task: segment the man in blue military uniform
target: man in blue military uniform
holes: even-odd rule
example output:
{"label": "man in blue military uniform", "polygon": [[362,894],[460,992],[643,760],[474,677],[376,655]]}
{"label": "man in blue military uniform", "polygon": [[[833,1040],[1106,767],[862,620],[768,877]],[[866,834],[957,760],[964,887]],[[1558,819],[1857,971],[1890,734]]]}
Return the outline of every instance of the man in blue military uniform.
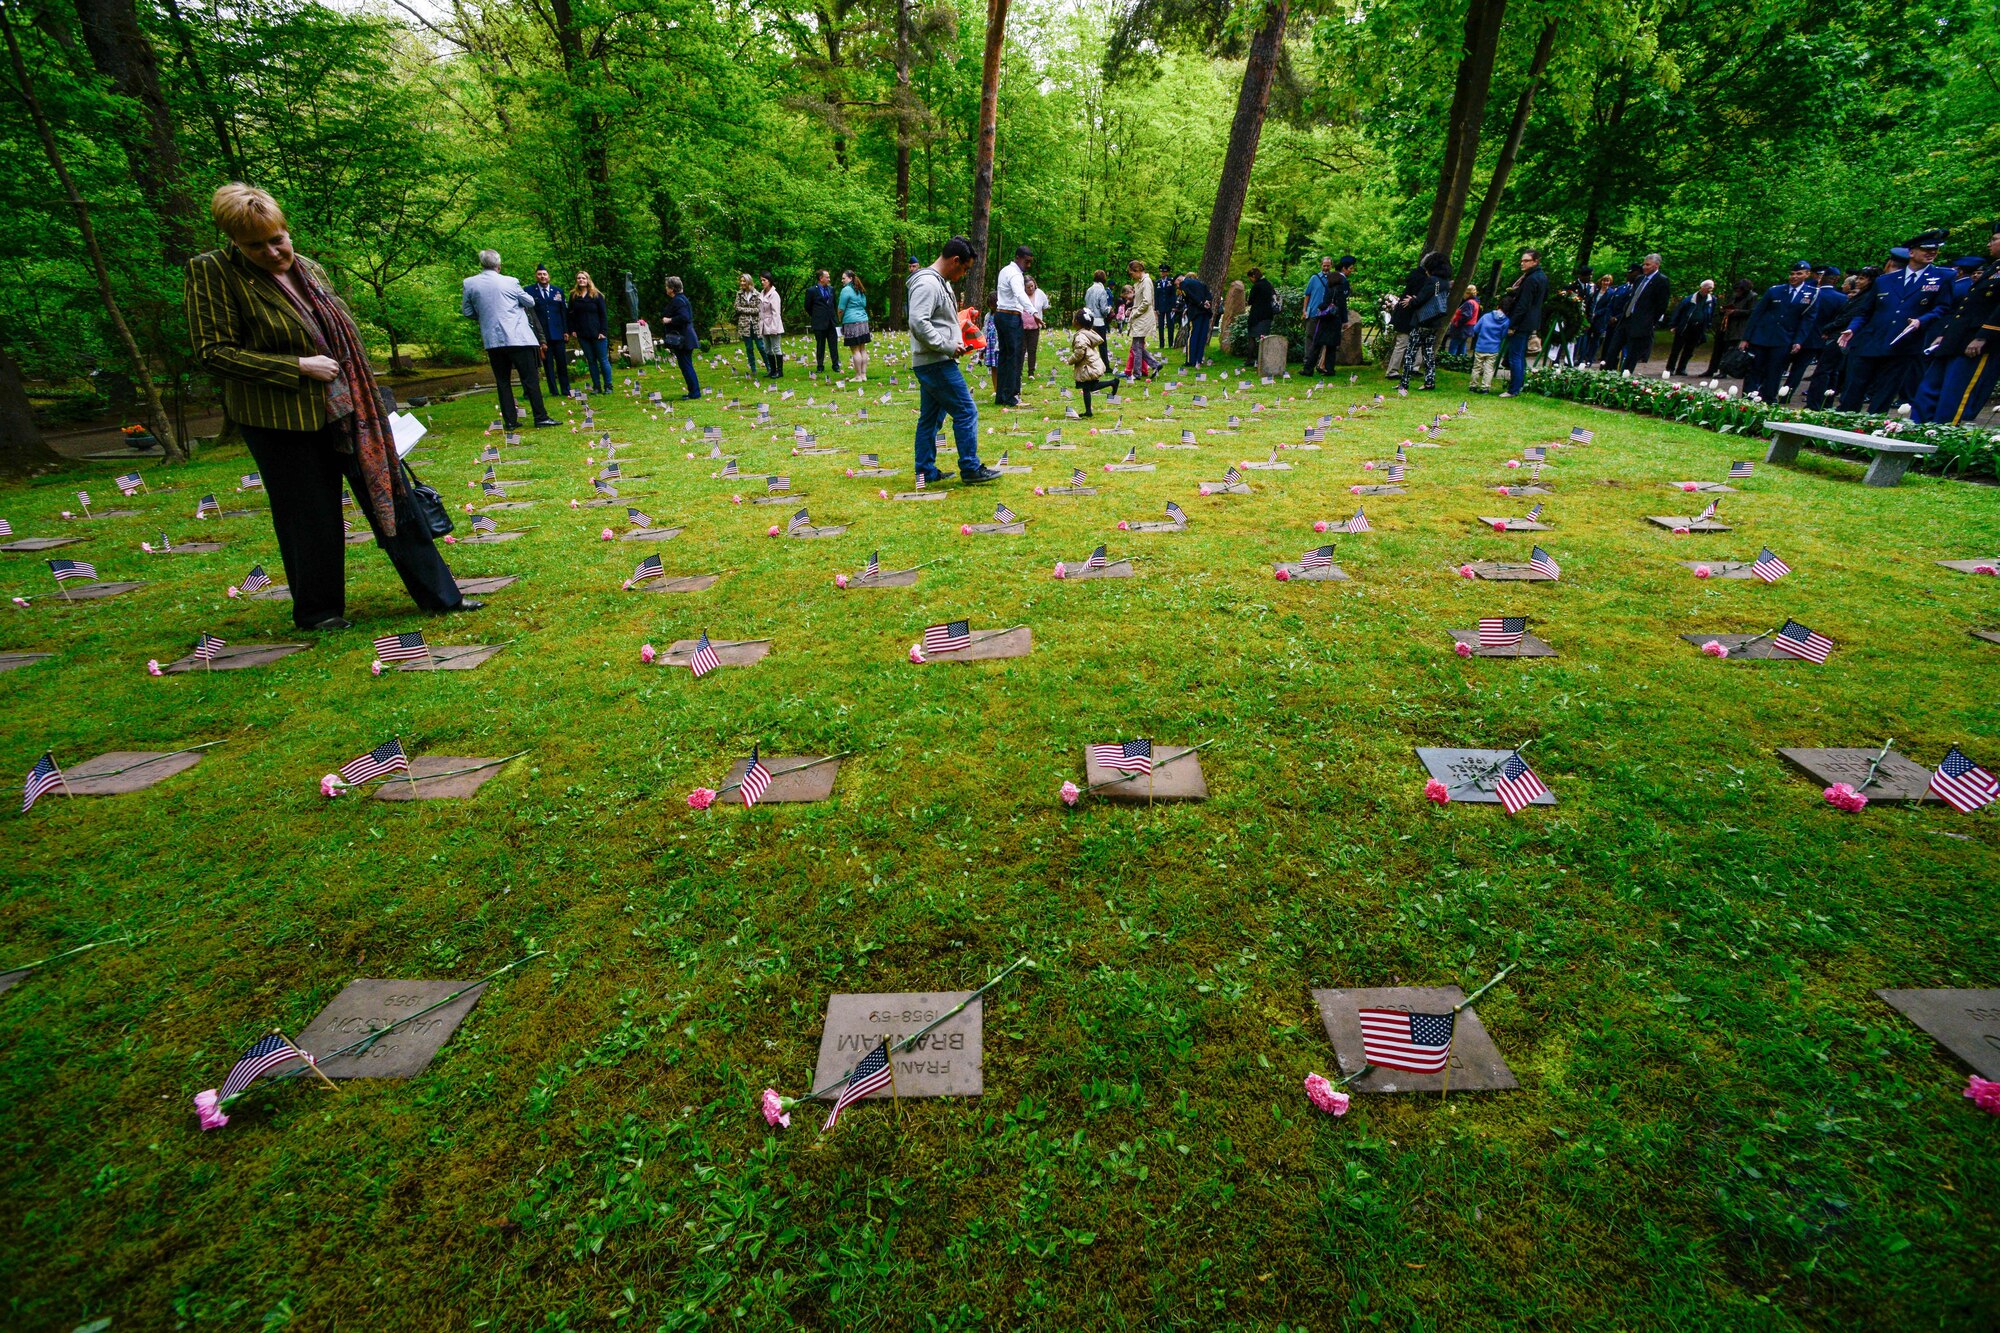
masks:
{"label": "man in blue military uniform", "polygon": [[1910,396],[1913,420],[1921,422],[1934,420],[1941,396],[1943,380],[1950,358],[1939,354],[1943,331],[1952,325],[1973,287],[1985,260],[1978,256],[1962,256],[1950,264],[1955,273],[1949,307],[1940,321],[1933,329],[1923,353],[1917,386]]}
{"label": "man in blue military uniform", "polygon": [[[1845,324],[1847,297],[1840,285],[1843,274],[1839,268],[1829,265],[1815,271],[1816,293],[1800,330],[1800,350],[1792,355],[1786,381],[1787,388],[1794,397],[1794,405],[1807,408],[1832,406],[1825,396],[1836,393],[1844,354],[1834,341]],[[1813,372],[1809,387],[1802,397],[1798,397],[1800,384],[1809,366]]]}
{"label": "man in blue military uniform", "polygon": [[1764,402],[1776,404],[1788,359],[1801,348],[1804,324],[1818,290],[1811,282],[1812,264],[1802,259],[1791,265],[1787,282],[1771,286],[1753,308],[1738,348],[1749,351],[1752,363],[1744,378],[1744,392],[1757,394]]}
{"label": "man in blue military uniform", "polygon": [[527,289],[534,302],[548,341],[548,349],[543,358],[543,369],[550,393],[560,398],[570,396],[567,343],[567,306],[564,291],[559,285],[551,285],[548,267],[537,266],[535,285]]}
{"label": "man in blue military uniform", "polygon": [[1906,262],[1900,270],[1885,272],[1852,311],[1849,326],[1838,339],[1851,358],[1847,384],[1840,405],[1842,410],[1884,412],[1905,399],[1910,375],[1950,299],[1953,271],[1931,263],[1945,235],[1934,230],[1912,239],[1908,246],[1891,251],[1891,258]]}
{"label": "man in blue military uniform", "polygon": [[1974,275],[1933,352],[1933,360],[1943,365],[1938,396],[1927,414],[1917,419],[1948,424],[1968,424],[1975,419],[2000,376],[2000,221],[1995,221],[1987,248],[1988,259]]}

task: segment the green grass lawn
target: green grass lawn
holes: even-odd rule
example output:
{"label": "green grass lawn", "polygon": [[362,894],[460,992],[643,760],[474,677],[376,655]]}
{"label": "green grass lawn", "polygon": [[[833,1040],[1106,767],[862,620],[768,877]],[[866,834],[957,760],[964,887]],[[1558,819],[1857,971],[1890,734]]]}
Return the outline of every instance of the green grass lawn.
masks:
{"label": "green grass lawn", "polygon": [[[1999,649],[1965,632],[2000,620],[2000,584],[1932,563],[2000,553],[2000,493],[1928,477],[1865,490],[1853,463],[1763,467],[1721,506],[1731,534],[1675,538],[1642,517],[1700,507],[1662,482],[1721,477],[1757,443],[1538,399],[1476,398],[1439,449],[1413,450],[1410,494],[1366,501],[1373,534],[1314,537],[1430,411],[1457,409],[1462,377],[1343,425],[1244,497],[1197,497],[1196,486],[1385,386],[1373,372],[1304,403],[1296,380],[1183,415],[1200,431],[1241,410],[1245,431],[1161,452],[1160,392],[1123,409],[1136,434],[1030,454],[1062,403],[982,416],[982,449],[1036,469],[937,503],[886,503],[842,470],[871,449],[908,476],[912,381],[878,354],[868,426],[810,411],[800,358],[777,394],[705,368],[715,398],[661,419],[622,395],[604,407],[636,507],[688,531],[665,545],[598,541],[583,434],[529,432],[521,541],[447,551],[460,575],[520,575],[477,616],[425,622],[372,547],[349,551],[351,630],[264,670],[149,678],[205,629],[237,642],[294,640],[285,604],[224,598],[255,561],[279,571],[266,516],[194,524],[194,499],[250,468],[241,449],[215,449],[68,554],[150,586],[121,600],[62,607],[38,555],[6,556],[5,649],[53,649],[53,660],[3,675],[7,767],[226,739],[195,769],[137,796],[44,801],[5,823],[0,967],[124,931],[140,939],[61,962],[0,998],[0,1082],[9,1102],[0,1267],[7,1327],[545,1329],[876,1326],[887,1329],[1965,1329],[1994,1327],[2000,1125],[1961,1097],[1967,1071],[1871,990],[2000,985],[1994,815],[1881,804],[1843,815],[1773,753],[1778,745],[1881,745],[1934,765],[1951,743],[2000,764]],[[817,1107],[776,1133],[756,1113],[761,1088],[805,1091],[830,992],[970,988],[1021,953],[1037,963],[987,1006],[984,1098],[855,1107],[822,1145]],[[295,1034],[353,977],[474,977],[536,947],[550,954],[494,985],[426,1076],[408,1082],[278,1083],[237,1103],[226,1130],[199,1133],[189,1103],[273,1024]],[[1514,1094],[1360,1098],[1342,1120],[1312,1110],[1300,1080],[1335,1067],[1312,987],[1477,983],[1517,962],[1479,1010],[1523,1086]],[[1088,743],[1136,735],[1206,749],[1207,804],[1148,809],[1058,802]],[[466,803],[322,799],[319,776],[394,734],[418,754],[529,754]],[[1596,443],[1552,452],[1555,584],[1471,583],[1462,560],[1525,557],[1533,539],[1481,530],[1474,516],[1527,509],[1495,495],[1507,458],[1580,423]],[[1427,803],[1413,747],[1528,741],[1558,809]],[[853,751],[827,804],[688,809],[754,743],[781,754]],[[787,471],[831,541],[767,539],[794,507],[736,506],[681,421],[720,426],[747,472]],[[1839,641],[1827,665],[1713,662],[1678,634],[1769,629],[1790,614]],[[369,676],[372,636],[415,627],[439,643],[516,641],[478,672]],[[419,471],[462,506],[491,397],[438,406]],[[1033,627],[1032,656],[975,667],[908,663],[924,624]],[[110,465],[0,493],[17,534],[53,534],[79,485],[108,505]],[[763,662],[694,680],[637,654],[700,633],[776,642]],[[1561,653],[1555,660],[1459,660],[1445,631],[1516,613]],[[1777,584],[1695,579],[1676,558],[1751,558],[1765,544],[1797,571]],[[1103,543],[1142,560],[1134,581],[1055,582],[1050,569]],[[1157,473],[1104,475],[1093,499],[1032,495],[1137,444]],[[1352,583],[1278,584],[1270,565],[1330,539]],[[690,597],[618,591],[650,551],[673,573],[727,572]],[[910,590],[836,590],[878,548],[888,568],[943,556]],[[961,537],[1001,499],[1032,520],[1024,537]],[[213,556],[142,556],[160,530],[229,541]],[[1181,535],[1119,534],[1173,499],[1192,519]],[[789,458],[794,423],[850,453]]]}

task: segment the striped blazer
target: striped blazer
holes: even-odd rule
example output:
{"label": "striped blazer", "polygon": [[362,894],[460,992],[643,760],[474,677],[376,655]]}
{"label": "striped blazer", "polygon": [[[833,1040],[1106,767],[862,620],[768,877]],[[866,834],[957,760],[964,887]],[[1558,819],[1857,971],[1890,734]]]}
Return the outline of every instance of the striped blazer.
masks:
{"label": "striped blazer", "polygon": [[[316,431],[327,423],[326,385],[302,374],[297,362],[322,352],[293,304],[270,277],[232,248],[197,255],[188,262],[184,291],[187,320],[195,356],[221,383],[226,418],[237,424],[298,431]],[[302,256],[295,259],[309,275],[331,288],[321,267]]]}

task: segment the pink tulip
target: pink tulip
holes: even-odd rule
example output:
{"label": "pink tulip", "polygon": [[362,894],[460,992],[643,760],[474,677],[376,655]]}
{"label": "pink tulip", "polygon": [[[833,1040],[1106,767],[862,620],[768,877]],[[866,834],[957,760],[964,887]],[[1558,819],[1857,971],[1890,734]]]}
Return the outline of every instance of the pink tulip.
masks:
{"label": "pink tulip", "polygon": [[1503,496],[1507,496],[1509,492],[1508,488],[1504,486],[1496,487],[1496,493]]}
{"label": "pink tulip", "polygon": [[686,799],[690,808],[699,811],[705,810],[710,807],[718,794],[712,789],[701,787],[690,792]]}
{"label": "pink tulip", "polygon": [[16,596],[11,598],[12,603],[19,608],[24,609],[28,609],[30,605],[29,600],[22,597]]}
{"label": "pink tulip", "polygon": [[1518,460],[1510,459],[1506,461],[1505,466],[1510,469],[1518,469],[1520,464]]}
{"label": "pink tulip", "polygon": [[64,510],[66,511],[61,511],[61,518],[67,520],[72,519],[73,516],[71,511]]}
{"label": "pink tulip", "polygon": [[1046,494],[1044,487],[1038,485],[1033,488],[1033,493],[1038,496],[1042,496]]}
{"label": "pink tulip", "polygon": [[649,642],[642,645],[639,653],[642,664],[652,665],[657,656],[657,649]]}
{"label": "pink tulip", "polygon": [[445,544],[452,545],[457,544],[457,539],[455,535],[447,534],[443,539]]}
{"label": "pink tulip", "polygon": [[1470,645],[1464,642],[1457,642],[1453,651],[1462,658],[1469,658],[1472,654],[1472,649]]}
{"label": "pink tulip", "polygon": [[1066,805],[1073,806],[1077,803],[1080,793],[1073,781],[1065,781],[1059,790],[1060,797]]}
{"label": "pink tulip", "polygon": [[744,498],[739,493],[731,496],[731,503],[739,505],[744,503]]}
{"label": "pink tulip", "polygon": [[580,501],[573,498],[569,502],[569,506],[574,510],[580,508]]}
{"label": "pink tulip", "polygon": [[1365,471],[1373,471],[1376,467],[1376,463],[1372,461],[1365,461],[1362,466]]}
{"label": "pink tulip", "polygon": [[1694,575],[1699,579],[1709,579],[1712,575],[1712,570],[1707,565],[1697,565],[1693,571]]}
{"label": "pink tulip", "polygon": [[1686,525],[1677,525],[1672,530],[1673,535],[1688,535],[1690,530]]}
{"label": "pink tulip", "polygon": [[474,506],[469,503],[464,506],[464,512],[469,513],[474,513]]}
{"label": "pink tulip", "polygon": [[848,576],[843,573],[837,573],[834,577],[834,583],[837,588],[844,589],[849,586]]}
{"label": "pink tulip", "polygon": [[193,1102],[200,1126],[203,1131],[213,1130],[226,1126],[229,1122],[229,1117],[222,1112],[218,1091],[211,1089],[196,1094]]}
{"label": "pink tulip", "polygon": [[1062,562],[1058,562],[1055,566],[1053,572],[1053,577],[1059,580],[1067,578],[1066,565]]}
{"label": "pink tulip", "polygon": [[1349,1108],[1351,1099],[1349,1095],[1334,1088],[1324,1076],[1316,1073],[1307,1076],[1304,1082],[1305,1091],[1311,1103],[1318,1109],[1336,1117],[1343,1116]]}
{"label": "pink tulip", "polygon": [[227,589],[227,598],[234,599],[241,597],[241,591],[239,587],[235,585],[230,585]]}
{"label": "pink tulip", "polygon": [[1450,790],[1444,783],[1436,779],[1429,779],[1426,784],[1423,795],[1426,799],[1439,804],[1450,803]]}
{"label": "pink tulip", "polygon": [[1120,520],[1116,526],[1118,531],[1125,531],[1129,530],[1129,525],[1128,521]]}
{"label": "pink tulip", "polygon": [[612,529],[607,527],[601,530],[600,535],[600,539],[606,541],[610,541],[615,539],[615,535]]}
{"label": "pink tulip", "polygon": [[1112,470],[1112,465],[1108,463],[1103,465],[1103,469],[1106,473],[1110,473]]}
{"label": "pink tulip", "polygon": [[852,468],[845,469],[845,475],[851,479],[855,474]]}
{"label": "pink tulip", "polygon": [[141,545],[142,552],[147,553],[153,553],[153,548],[150,543],[142,542]]}
{"label": "pink tulip", "polygon": [[146,665],[146,669],[149,675],[157,677],[163,674],[162,668],[156,659],[149,659]]}

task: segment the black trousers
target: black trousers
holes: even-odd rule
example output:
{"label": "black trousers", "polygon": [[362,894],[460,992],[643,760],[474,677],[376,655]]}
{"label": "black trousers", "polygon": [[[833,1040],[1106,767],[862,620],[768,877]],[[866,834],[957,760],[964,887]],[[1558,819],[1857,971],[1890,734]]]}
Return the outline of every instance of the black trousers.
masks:
{"label": "black trousers", "polygon": [[831,358],[834,374],[840,373],[840,363],[839,354],[840,344],[838,330],[832,328],[824,330],[816,328],[813,331],[815,350],[816,370],[824,371],[827,359]]}
{"label": "black trousers", "polygon": [[1684,328],[1675,331],[1666,367],[1669,372],[1676,375],[1686,375],[1689,362],[1705,337],[1706,330],[1695,328]]}
{"label": "black trousers", "polygon": [[1742,387],[1745,394],[1757,393],[1765,404],[1776,404],[1780,402],[1778,395],[1789,354],[1789,348],[1785,346],[1762,346],[1752,345],[1750,349],[1751,367],[1745,376]]}
{"label": "black trousers", "polygon": [[[1798,405],[1824,409],[1836,406],[1838,393],[1844,382],[1846,351],[1837,345],[1830,343],[1816,352],[1812,375],[1807,387],[1805,400]],[[1836,397],[1829,401],[1827,393],[1833,393]]]}
{"label": "black trousers", "polygon": [[1030,377],[1036,374],[1041,327],[1031,329],[1023,329],[1024,376]]}
{"label": "black trousers", "polygon": [[413,520],[399,523],[397,535],[385,537],[370,510],[358,457],[337,447],[347,442],[344,429],[332,423],[315,433],[246,426],[241,428],[269,496],[273,525],[292,598],[294,622],[303,629],[345,614],[345,540],[341,496],[343,480],[355,496],[357,513],[367,519],[418,608],[437,612],[459,605],[463,599],[451,572],[428,535]]}
{"label": "black trousers", "polygon": [[558,340],[553,343],[549,352],[543,359],[543,370],[550,392],[558,398],[567,398],[570,392],[569,361],[566,342]]}
{"label": "black trousers", "polygon": [[1886,412],[1899,401],[1912,357],[1855,355],[1848,358],[1847,381],[1839,404],[1842,411],[1857,411],[1865,407],[1875,413]]}
{"label": "black trousers", "polygon": [[537,375],[538,349],[534,346],[512,346],[488,349],[489,365],[495,377],[501,419],[510,431],[519,425],[516,403],[510,382],[510,371],[518,375],[536,421],[548,420]]}

